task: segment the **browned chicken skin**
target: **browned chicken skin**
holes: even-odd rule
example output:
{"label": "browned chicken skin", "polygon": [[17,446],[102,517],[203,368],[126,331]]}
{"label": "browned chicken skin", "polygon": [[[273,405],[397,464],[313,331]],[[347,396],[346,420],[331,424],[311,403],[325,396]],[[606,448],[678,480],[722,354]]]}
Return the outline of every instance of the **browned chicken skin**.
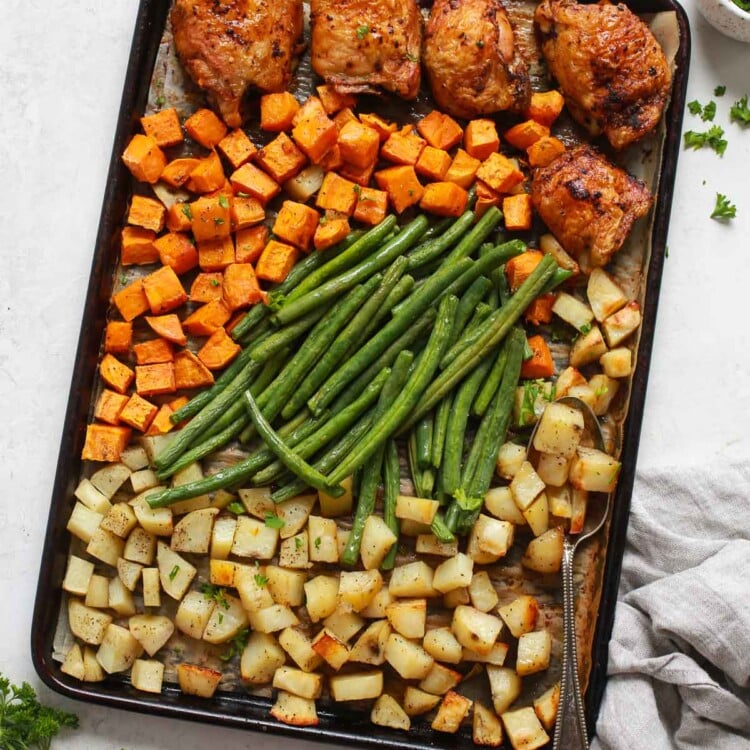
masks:
{"label": "browned chicken skin", "polygon": [[433,96],[442,110],[457,117],[470,118],[503,110],[521,111],[528,106],[530,98],[530,84],[527,66],[515,48],[513,29],[501,0],[434,0],[425,34],[424,61]]}
{"label": "browned chicken skin", "polygon": [[552,74],[557,80],[573,117],[595,135],[603,132],[613,147],[620,149],[641,138],[656,127],[670,93],[671,73],[664,52],[646,25],[624,5],[614,5],[605,0],[597,4],[580,4],[572,0],[543,0],[536,9],[535,20],[542,42],[542,50]]}
{"label": "browned chicken skin", "polygon": [[303,30],[303,0],[195,0],[175,0],[171,15],[175,44],[180,59],[194,81],[207,92],[209,98],[219,111],[228,126],[237,127],[242,124],[241,105],[246,92],[251,88],[264,93],[284,91],[288,86]]}
{"label": "browned chicken skin", "polygon": [[531,194],[533,203],[543,221],[565,249],[584,266],[604,266],[622,245],[636,220],[648,212],[651,202],[651,194],[646,185],[612,164],[587,144],[565,152],[546,167],[535,170],[531,184]]}
{"label": "browned chicken skin", "polygon": [[375,93],[381,88],[394,93],[405,99],[412,99],[418,94],[420,82],[421,15],[415,0],[311,0],[311,59],[313,70],[342,93]]}

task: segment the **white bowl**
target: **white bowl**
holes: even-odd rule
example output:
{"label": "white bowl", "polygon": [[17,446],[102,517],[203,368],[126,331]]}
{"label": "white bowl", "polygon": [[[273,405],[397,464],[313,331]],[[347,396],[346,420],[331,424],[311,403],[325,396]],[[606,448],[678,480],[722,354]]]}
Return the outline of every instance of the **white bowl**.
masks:
{"label": "white bowl", "polygon": [[743,42],[750,43],[750,13],[744,11],[731,0],[697,0],[697,6],[704,17],[712,26],[725,35]]}

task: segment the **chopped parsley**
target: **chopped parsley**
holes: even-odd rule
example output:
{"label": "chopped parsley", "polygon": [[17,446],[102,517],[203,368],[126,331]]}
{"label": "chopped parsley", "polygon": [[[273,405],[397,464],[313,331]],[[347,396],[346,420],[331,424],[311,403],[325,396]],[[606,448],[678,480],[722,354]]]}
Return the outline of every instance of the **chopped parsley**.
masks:
{"label": "chopped parsley", "polygon": [[246,513],[246,509],[242,503],[238,501],[234,501],[225,507],[228,511],[236,515],[242,515]]}
{"label": "chopped parsley", "polygon": [[479,39],[476,43],[476,47],[480,49],[483,49],[484,47],[484,41],[480,40]]}
{"label": "chopped parsley", "polygon": [[582,326],[579,328],[581,334],[588,334],[592,329],[592,325],[591,323],[587,323]]}
{"label": "chopped parsley", "polygon": [[189,204],[186,203],[181,206],[181,211],[185,216],[188,220],[192,221],[193,217],[191,208]]}
{"label": "chopped parsley", "polygon": [[744,125],[750,125],[750,109],[748,106],[748,95],[746,95],[733,104],[730,110],[730,121]]}
{"label": "chopped parsley", "polygon": [[212,287],[216,287],[220,286],[220,283],[218,279],[213,278],[213,279],[210,280],[210,284]]}
{"label": "chopped parsley", "polygon": [[120,277],[120,282],[123,286],[128,284],[128,279],[126,275],[122,274]]}
{"label": "chopped parsley", "polygon": [[229,603],[226,597],[226,591],[224,588],[208,583],[202,585],[200,589],[203,594],[205,599],[209,600],[213,600],[223,608],[225,609],[229,609]]}
{"label": "chopped parsley", "polygon": [[750,14],[750,0],[733,0],[734,4],[738,6],[742,10]]}
{"label": "chopped parsley", "polygon": [[174,581],[180,570],[180,566],[179,565],[175,565],[171,570],[168,576],[170,581]]}
{"label": "chopped parsley", "polygon": [[714,96],[719,97],[723,96],[725,94],[726,90],[726,86],[724,85],[720,85],[715,87],[714,92]]}
{"label": "chopped parsley", "polygon": [[214,220],[215,225],[219,226],[224,224],[225,222],[225,220],[224,219],[220,217],[215,217]]}
{"label": "chopped parsley", "polygon": [[353,188],[353,192],[358,196],[360,196],[361,192],[361,188],[359,185],[355,184],[354,184],[352,190]]}
{"label": "chopped parsley", "polygon": [[264,516],[264,522],[266,527],[274,529],[280,529],[284,527],[285,521],[277,515],[269,511],[267,511]]}
{"label": "chopped parsley", "polygon": [[260,573],[256,573],[254,577],[255,582],[257,586],[261,587],[265,587],[268,583],[269,580],[268,577]]}
{"label": "chopped parsley", "polygon": [[700,116],[703,121],[713,121],[716,113],[716,104],[714,101],[710,101],[707,105],[703,106],[697,100],[693,100],[687,104],[689,112],[693,115]]}
{"label": "chopped parsley", "polygon": [[685,148],[699,149],[707,146],[714,150],[718,155],[722,156],[725,152],[728,144],[724,137],[724,129],[717,125],[713,125],[707,132],[686,131],[684,134],[684,144]]}
{"label": "chopped parsley", "polygon": [[221,207],[227,209],[225,208],[229,208],[229,204],[228,200],[225,195],[221,194],[218,198],[218,202]]}
{"label": "chopped parsley", "polygon": [[318,550],[319,550],[322,542],[321,537],[316,537],[314,541],[314,545],[317,551]]}
{"label": "chopped parsley", "polygon": [[736,206],[730,202],[728,198],[724,195],[717,193],[716,196],[716,200],[714,209],[711,215],[711,218],[719,220],[728,220],[736,217]]}
{"label": "chopped parsley", "polygon": [[600,386],[594,391],[594,395],[598,398],[599,398],[604,395],[608,392],[608,386],[604,384]]}
{"label": "chopped parsley", "polygon": [[228,641],[228,650],[219,656],[222,661],[228,661],[236,655],[242,654],[247,644],[249,637],[249,628],[244,628],[237,633],[233,638]]}
{"label": "chopped parsley", "polygon": [[166,98],[162,95],[161,95],[157,97],[156,102],[157,106],[163,106],[166,102]]}
{"label": "chopped parsley", "polygon": [[370,28],[368,24],[364,24],[357,27],[356,34],[358,39],[362,40],[370,33]]}
{"label": "chopped parsley", "polygon": [[303,546],[304,543],[301,537],[297,536],[294,540],[295,542],[295,546],[296,550],[301,550]]}

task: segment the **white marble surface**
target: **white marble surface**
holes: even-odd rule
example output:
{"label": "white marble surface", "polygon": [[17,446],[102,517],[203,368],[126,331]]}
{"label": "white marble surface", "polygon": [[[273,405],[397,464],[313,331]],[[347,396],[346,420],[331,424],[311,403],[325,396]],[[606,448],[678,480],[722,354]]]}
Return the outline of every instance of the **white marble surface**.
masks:
{"label": "white marble surface", "polygon": [[[0,671],[39,686],[31,664],[28,637],[42,541],[94,241],[137,5],[136,0],[69,0],[64,4],[35,0],[4,0],[0,39],[0,412],[0,476],[5,487],[0,511]],[[688,99],[709,100],[717,83],[728,86],[716,120],[727,129],[729,147],[723,160],[710,151],[681,153],[639,459],[639,466],[713,465],[750,456],[750,328],[746,315],[750,268],[750,131],[728,123],[729,104],[750,90],[750,46],[723,38],[707,24],[687,0],[694,40]],[[55,746],[80,750],[161,749],[197,750],[208,745],[228,747],[280,747],[283,741],[238,731],[146,717],[67,701],[42,689],[43,696],[79,713],[82,730],[66,734]],[[726,226],[709,219],[716,191],[728,194],[738,207],[738,218]],[[687,116],[687,127],[701,129],[701,122]]]}

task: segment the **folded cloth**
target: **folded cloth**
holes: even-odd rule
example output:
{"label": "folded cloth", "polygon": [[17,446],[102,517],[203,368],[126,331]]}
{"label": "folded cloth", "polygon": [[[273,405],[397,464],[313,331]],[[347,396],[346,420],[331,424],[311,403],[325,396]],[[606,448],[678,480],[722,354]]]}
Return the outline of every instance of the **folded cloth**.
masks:
{"label": "folded cloth", "polygon": [[617,607],[609,652],[608,681],[591,750],[669,750],[750,750],[750,464],[638,473],[634,489]]}

